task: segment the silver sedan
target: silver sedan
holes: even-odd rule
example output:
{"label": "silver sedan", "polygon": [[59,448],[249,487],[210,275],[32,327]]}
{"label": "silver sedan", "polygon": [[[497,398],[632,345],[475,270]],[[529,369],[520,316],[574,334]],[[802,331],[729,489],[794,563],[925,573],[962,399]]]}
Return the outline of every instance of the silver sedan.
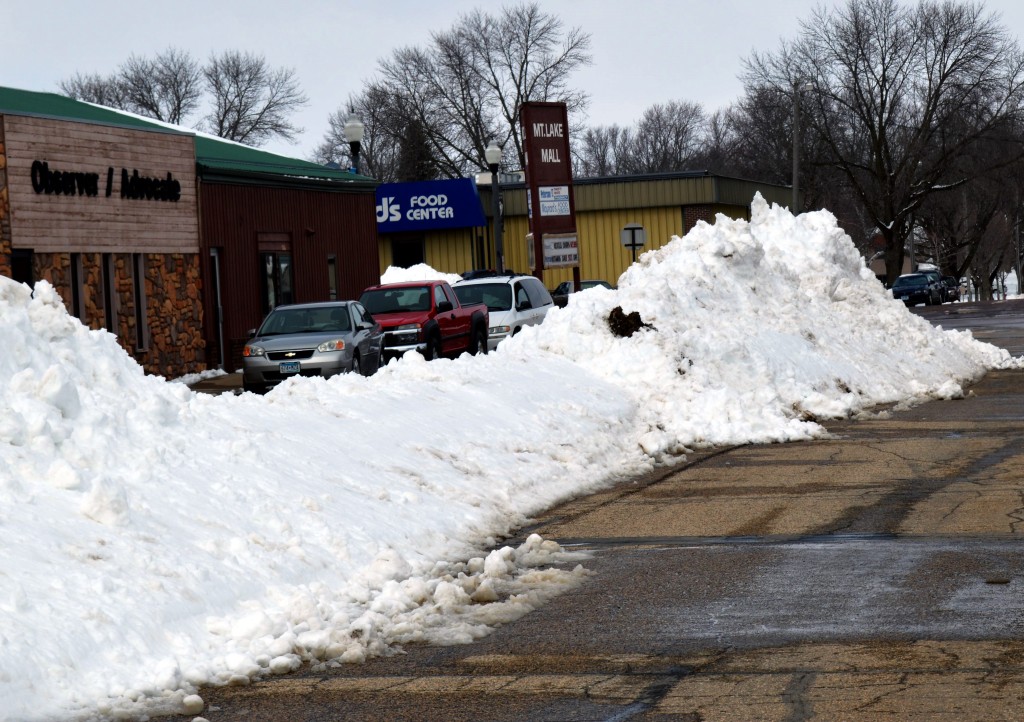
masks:
{"label": "silver sedan", "polygon": [[345,301],[287,305],[274,308],[243,349],[243,390],[262,393],[286,379],[297,376],[329,377],[351,371],[371,376],[380,366],[383,330],[357,301]]}

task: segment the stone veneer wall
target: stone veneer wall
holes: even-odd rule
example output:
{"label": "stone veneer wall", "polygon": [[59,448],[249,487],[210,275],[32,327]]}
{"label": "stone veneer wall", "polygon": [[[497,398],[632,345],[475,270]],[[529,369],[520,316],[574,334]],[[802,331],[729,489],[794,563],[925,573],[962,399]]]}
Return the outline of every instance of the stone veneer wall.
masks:
{"label": "stone veneer wall", "polygon": [[[202,332],[202,305],[200,301],[199,254],[148,254],[144,256],[145,302],[148,330],[141,349],[136,325],[133,254],[113,254],[116,325],[115,333],[119,342],[147,372],[172,378],[206,369]],[[102,253],[82,253],[82,322],[94,329],[104,328],[105,324],[102,260]],[[37,279],[46,279],[59,292],[71,313],[73,308],[71,284],[71,253],[34,254],[34,274]]]}
{"label": "stone veneer wall", "polygon": [[12,242],[10,222],[10,213],[6,166],[6,152],[3,121],[3,116],[0,116],[0,275],[10,277],[12,273],[11,259],[12,247]]}

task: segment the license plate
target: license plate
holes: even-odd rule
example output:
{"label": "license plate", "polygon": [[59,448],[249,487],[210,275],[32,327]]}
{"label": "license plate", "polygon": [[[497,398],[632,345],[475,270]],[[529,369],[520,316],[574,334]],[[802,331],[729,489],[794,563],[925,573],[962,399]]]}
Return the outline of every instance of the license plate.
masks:
{"label": "license plate", "polygon": [[283,374],[296,374],[300,372],[300,363],[297,361],[289,361],[279,363],[279,372]]}
{"label": "license plate", "polygon": [[901,300],[905,301],[909,299],[909,296],[904,295],[900,297],[900,301]]}

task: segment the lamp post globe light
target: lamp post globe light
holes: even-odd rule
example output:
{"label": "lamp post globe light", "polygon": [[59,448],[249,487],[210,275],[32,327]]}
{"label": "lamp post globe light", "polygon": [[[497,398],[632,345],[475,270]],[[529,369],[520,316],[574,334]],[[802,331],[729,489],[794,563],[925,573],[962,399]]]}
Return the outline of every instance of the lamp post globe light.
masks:
{"label": "lamp post globe light", "polygon": [[358,160],[361,143],[364,132],[364,125],[359,119],[353,111],[348,117],[343,128],[343,133],[350,147],[352,163],[352,172],[358,174],[359,172],[359,165]]}
{"label": "lamp post globe light", "polygon": [[491,173],[492,209],[494,228],[494,238],[496,262],[496,270],[498,274],[503,274],[505,270],[504,265],[502,234],[502,224],[500,205],[500,190],[499,171],[502,155],[502,150],[495,140],[491,140],[484,153],[486,162]]}

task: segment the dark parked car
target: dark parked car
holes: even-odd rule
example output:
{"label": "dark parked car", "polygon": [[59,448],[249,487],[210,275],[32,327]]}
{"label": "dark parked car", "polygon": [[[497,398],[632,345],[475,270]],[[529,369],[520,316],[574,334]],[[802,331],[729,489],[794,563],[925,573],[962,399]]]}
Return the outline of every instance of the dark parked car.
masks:
{"label": "dark parked car", "polygon": [[939,304],[944,303],[947,299],[947,289],[944,283],[940,272],[933,269],[919,269],[918,272],[927,277],[937,299],[935,303]]}
{"label": "dark parked car", "polygon": [[[567,281],[559,284],[551,293],[552,298],[556,306],[563,307],[567,304],[569,295],[573,292],[573,281]],[[581,282],[581,290],[600,286],[610,289],[614,287],[608,282],[603,280],[585,280]]]}
{"label": "dark parked car", "polygon": [[891,288],[891,292],[894,298],[901,300],[908,306],[913,306],[922,303],[929,305],[941,303],[941,299],[938,292],[930,279],[923,273],[913,273],[899,276],[894,282]]}
{"label": "dark parked car", "polygon": [[950,302],[959,301],[961,292],[960,289],[960,281],[952,276],[944,276],[942,280],[946,289],[946,300]]}
{"label": "dark parked car", "polygon": [[243,390],[263,393],[285,379],[296,376],[315,376],[328,377],[345,372],[356,372],[369,376],[380,368],[383,330],[357,301],[284,305],[273,309],[243,349]]}

